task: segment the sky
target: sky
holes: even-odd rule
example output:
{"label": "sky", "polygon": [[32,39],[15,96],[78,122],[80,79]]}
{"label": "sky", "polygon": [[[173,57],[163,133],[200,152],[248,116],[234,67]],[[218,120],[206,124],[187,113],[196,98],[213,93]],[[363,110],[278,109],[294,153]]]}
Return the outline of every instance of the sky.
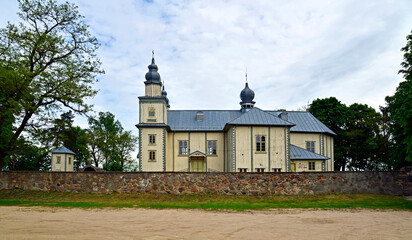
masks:
{"label": "sky", "polygon": [[[255,93],[256,107],[266,110],[280,109],[297,110],[318,98],[335,97],[344,104],[361,103],[377,109],[385,104],[385,97],[394,93],[403,76],[397,74],[404,55],[400,50],[406,43],[406,36],[412,31],[412,1],[408,0],[350,0],[328,1],[324,0],[288,1],[277,0],[259,1],[238,0],[216,1],[193,1],[75,0],[67,0],[79,6],[79,12],[84,15],[90,31],[102,43],[97,54],[106,73],[98,77],[99,81],[94,87],[100,91],[89,103],[94,104],[94,110],[113,113],[125,129],[139,135],[134,125],[138,123],[138,96],[144,96],[144,77],[150,63],[153,49],[161,77],[164,82],[172,110],[189,109],[240,109],[240,93],[245,85],[246,68],[249,86]],[[17,17],[18,5],[16,0],[0,0],[0,27],[4,27],[8,21],[15,23],[21,20]],[[75,124],[87,128],[87,120],[76,117]]]}

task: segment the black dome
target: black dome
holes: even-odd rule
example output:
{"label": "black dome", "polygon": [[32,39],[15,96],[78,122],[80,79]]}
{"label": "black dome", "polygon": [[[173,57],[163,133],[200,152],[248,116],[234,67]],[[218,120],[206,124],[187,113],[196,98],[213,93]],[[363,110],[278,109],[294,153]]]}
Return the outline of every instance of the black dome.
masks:
{"label": "black dome", "polygon": [[156,71],[158,71],[158,68],[155,62],[154,58],[152,58],[152,62],[149,66],[148,64],[149,73],[148,71],[145,76],[146,82],[144,83],[152,83],[161,84],[160,78],[160,74]]}
{"label": "black dome", "polygon": [[247,103],[252,103],[255,96],[255,95],[254,91],[250,89],[247,82],[246,83],[245,88],[241,91],[240,95],[240,99],[241,97],[242,102]]}
{"label": "black dome", "polygon": [[162,95],[166,100],[167,107],[170,107],[169,100],[167,96],[167,92],[165,91],[164,84],[162,87]]}

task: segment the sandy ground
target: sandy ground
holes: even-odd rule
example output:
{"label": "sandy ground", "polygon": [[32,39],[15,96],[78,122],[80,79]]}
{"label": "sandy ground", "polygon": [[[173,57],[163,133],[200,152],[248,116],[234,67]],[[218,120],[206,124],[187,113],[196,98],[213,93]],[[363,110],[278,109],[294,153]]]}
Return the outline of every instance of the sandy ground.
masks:
{"label": "sandy ground", "polygon": [[331,211],[317,210],[284,210],[241,212],[216,212],[197,210],[173,210],[133,209],[90,209],[92,210],[37,207],[0,207],[0,239],[412,239],[412,212],[402,211],[336,210]]}

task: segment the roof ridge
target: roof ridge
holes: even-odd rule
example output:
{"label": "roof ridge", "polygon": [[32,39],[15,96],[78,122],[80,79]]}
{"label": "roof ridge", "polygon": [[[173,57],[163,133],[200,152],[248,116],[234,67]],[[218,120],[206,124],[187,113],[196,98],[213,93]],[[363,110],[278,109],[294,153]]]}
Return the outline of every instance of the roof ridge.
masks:
{"label": "roof ridge", "polygon": [[248,114],[255,109],[257,109],[263,112],[263,110],[259,109],[261,108],[256,107],[251,109],[250,110],[245,112],[238,117],[234,119],[233,119],[226,123],[230,123],[238,119],[243,117],[247,114]]}
{"label": "roof ridge", "polygon": [[275,115],[271,113],[265,112],[264,110],[264,112],[273,116],[277,117],[283,121],[296,125],[297,124],[289,121],[290,120],[285,120],[281,118],[280,117]]}

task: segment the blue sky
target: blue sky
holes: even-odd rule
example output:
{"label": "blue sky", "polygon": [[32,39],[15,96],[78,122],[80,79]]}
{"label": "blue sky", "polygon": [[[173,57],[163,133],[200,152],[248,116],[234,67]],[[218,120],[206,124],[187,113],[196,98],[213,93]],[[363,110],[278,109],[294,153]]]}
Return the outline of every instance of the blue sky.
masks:
{"label": "blue sky", "polygon": [[[397,74],[402,60],[401,48],[406,44],[406,37],[412,29],[412,0],[378,1],[374,0],[304,1],[242,1],[236,0],[216,1],[151,1],[68,0],[79,6],[79,10],[90,26],[90,30],[102,44],[98,52],[106,74],[99,77],[99,82],[94,86],[101,91],[89,102],[95,105],[95,111],[110,111],[120,120],[124,128],[138,134],[134,126],[138,121],[138,96],[144,95],[144,76],[151,59],[151,51],[155,49],[155,57],[170,100],[171,109],[239,109],[239,95],[245,84],[245,71],[247,67],[249,87],[255,91],[256,106],[266,110],[284,108],[288,110],[296,110],[317,98],[336,97],[345,104],[360,103],[367,104],[375,108],[385,104],[384,97],[393,94],[403,76]],[[0,0],[0,27],[4,27],[7,21],[15,23],[19,20],[16,14],[18,8],[16,0]],[[76,124],[87,127],[85,119],[77,118]]]}

